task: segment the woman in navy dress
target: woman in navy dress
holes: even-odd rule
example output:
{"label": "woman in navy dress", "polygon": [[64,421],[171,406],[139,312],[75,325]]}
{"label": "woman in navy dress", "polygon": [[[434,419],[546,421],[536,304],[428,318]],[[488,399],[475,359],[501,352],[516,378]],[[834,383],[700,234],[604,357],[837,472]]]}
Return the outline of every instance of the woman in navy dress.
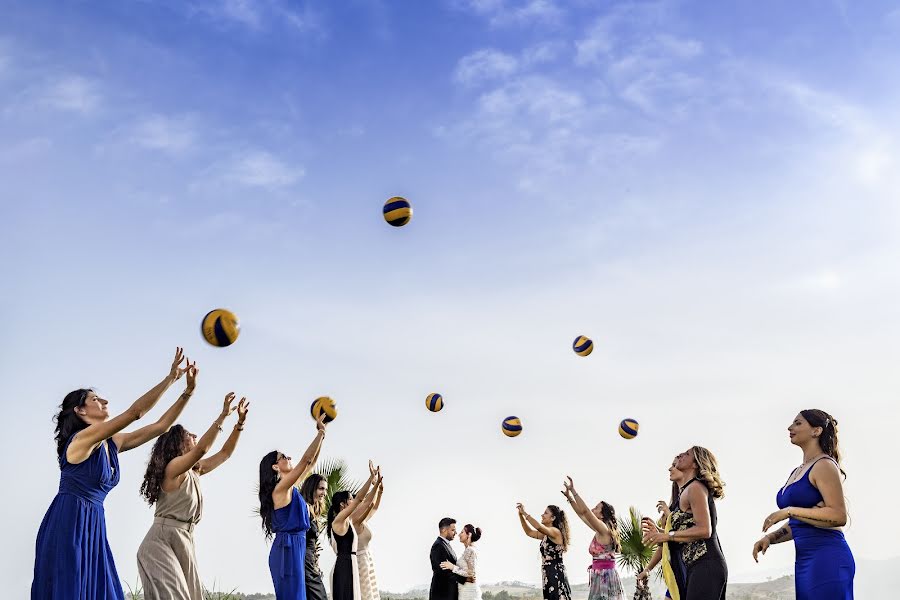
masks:
{"label": "woman in navy dress", "polygon": [[852,553],[840,528],[847,523],[847,515],[841,477],[845,475],[840,465],[837,422],[830,414],[817,409],[801,410],[788,429],[791,443],[803,449],[804,462],[794,470],[775,498],[780,509],[765,518],[763,532],[786,520],[786,524],[755,542],[752,555],[756,561],[759,553],[765,554],[770,545],[784,542],[793,539],[796,551],[795,568],[796,600],[852,600],[855,563]]}
{"label": "woman in navy dress", "polygon": [[[55,418],[58,461],[61,473],[59,490],[43,519],[37,535],[34,574],[31,592],[31,600],[124,600],[124,594],[107,539],[103,502],[109,492],[120,480],[118,454],[137,447],[161,435],[174,423],[186,405],[194,389],[197,371],[195,364],[188,362],[185,368],[180,368],[183,358],[182,348],[178,348],[168,375],[121,414],[109,419],[108,401],[90,389],[78,389],[66,395]],[[187,388],[171,408],[155,423],[129,433],[122,431],[154,407],[168,388],[187,372]]]}
{"label": "woman in navy dress", "polygon": [[297,482],[308,475],[317,461],[325,435],[324,413],[316,420],[317,434],[296,466],[292,466],[291,457],[276,450],[265,455],[260,463],[259,501],[262,526],[268,540],[274,537],[269,556],[269,565],[277,600],[306,600],[306,580],[304,566],[307,548],[306,534],[310,526],[310,516],[308,507],[296,486]]}

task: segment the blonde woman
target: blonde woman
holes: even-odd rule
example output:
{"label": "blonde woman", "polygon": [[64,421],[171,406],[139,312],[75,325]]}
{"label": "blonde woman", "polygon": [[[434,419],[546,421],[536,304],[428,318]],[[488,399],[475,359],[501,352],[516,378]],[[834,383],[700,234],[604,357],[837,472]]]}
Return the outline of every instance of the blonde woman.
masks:
{"label": "blonde woman", "polygon": [[667,544],[678,583],[679,600],[725,600],[727,583],[727,567],[717,533],[717,514],[714,500],[723,498],[725,485],[720,476],[716,457],[704,447],[695,446],[677,456],[670,470],[672,480],[678,487],[677,497],[673,500],[670,518],[672,528],[667,532],[663,531],[651,519],[643,519],[644,543]]}

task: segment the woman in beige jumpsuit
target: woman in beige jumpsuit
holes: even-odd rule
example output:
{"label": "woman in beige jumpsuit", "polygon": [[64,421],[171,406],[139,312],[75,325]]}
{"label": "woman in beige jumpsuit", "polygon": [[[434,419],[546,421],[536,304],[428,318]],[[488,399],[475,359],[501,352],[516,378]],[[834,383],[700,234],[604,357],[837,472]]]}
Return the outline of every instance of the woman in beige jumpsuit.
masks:
{"label": "woman in beige jumpsuit", "polygon": [[[137,561],[145,600],[203,600],[202,587],[196,565],[193,532],[202,515],[203,500],[198,478],[208,473],[226,461],[234,451],[247,415],[249,403],[243,397],[236,407],[232,405],[235,395],[230,392],[226,397],[220,414],[200,439],[180,425],[175,425],[166,433],[159,437],[153,448],[141,489],[141,493],[150,505],[155,505],[155,519],[138,550]],[[226,419],[236,408],[238,413],[238,422],[220,451],[208,458],[203,458],[212,446]]]}

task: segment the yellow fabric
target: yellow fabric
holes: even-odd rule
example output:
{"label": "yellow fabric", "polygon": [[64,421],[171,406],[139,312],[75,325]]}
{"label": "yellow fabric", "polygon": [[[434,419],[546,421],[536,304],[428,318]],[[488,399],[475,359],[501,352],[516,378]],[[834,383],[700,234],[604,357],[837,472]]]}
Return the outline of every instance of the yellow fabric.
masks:
{"label": "yellow fabric", "polygon": [[[662,544],[662,570],[664,580],[672,600],[680,600],[680,596],[673,569],[672,570],[670,551],[668,541]],[[664,530],[667,534],[671,529],[671,514],[666,519]]]}

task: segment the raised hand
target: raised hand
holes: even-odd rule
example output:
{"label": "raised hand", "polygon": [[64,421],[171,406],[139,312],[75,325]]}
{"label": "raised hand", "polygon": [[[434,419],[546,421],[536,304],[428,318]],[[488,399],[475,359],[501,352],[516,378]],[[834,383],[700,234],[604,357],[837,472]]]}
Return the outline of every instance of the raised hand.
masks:
{"label": "raised hand", "polygon": [[523,516],[526,516],[526,512],[522,503],[516,503],[516,508],[519,514]]}
{"label": "raised hand", "polygon": [[316,426],[317,430],[324,433],[327,425],[324,421],[326,417],[324,411],[319,414],[316,420]]}
{"label": "raised hand", "polygon": [[250,402],[246,400],[246,397],[242,397],[238,404],[237,408],[238,418],[238,425],[240,426],[244,424],[246,417],[248,413]]}
{"label": "raised hand", "polygon": [[[193,364],[187,359],[185,368],[180,370],[181,373],[187,373],[185,393],[192,394],[196,385],[196,381],[199,370],[196,366],[196,360]],[[180,373],[177,377],[181,377]]]}
{"label": "raised hand", "polygon": [[236,410],[237,406],[231,406],[236,396],[234,392],[228,392],[224,398],[222,411],[220,415],[222,419],[226,418],[232,414]]}
{"label": "raised hand", "polygon": [[371,478],[375,478],[377,476],[378,472],[371,458],[368,462],[368,466]]}
{"label": "raised hand", "polygon": [[177,347],[174,359],[173,360],[168,377],[173,382],[177,381],[184,374],[187,369],[187,365],[183,370],[179,367],[184,358],[183,348]]}

